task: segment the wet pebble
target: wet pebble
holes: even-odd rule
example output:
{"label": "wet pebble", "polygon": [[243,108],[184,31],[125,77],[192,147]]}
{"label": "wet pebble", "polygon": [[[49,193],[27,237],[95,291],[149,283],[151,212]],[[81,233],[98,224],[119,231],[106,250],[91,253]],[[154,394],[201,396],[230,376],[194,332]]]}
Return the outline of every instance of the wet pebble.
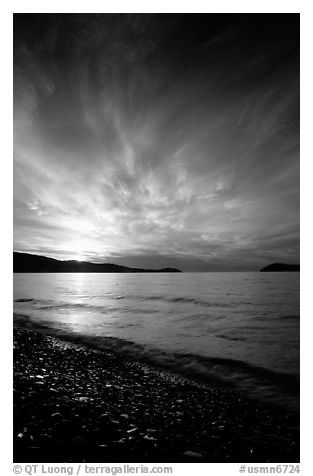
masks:
{"label": "wet pebble", "polygon": [[186,456],[194,458],[202,458],[202,454],[200,454],[200,453],[188,450],[189,451],[185,451],[184,454]]}

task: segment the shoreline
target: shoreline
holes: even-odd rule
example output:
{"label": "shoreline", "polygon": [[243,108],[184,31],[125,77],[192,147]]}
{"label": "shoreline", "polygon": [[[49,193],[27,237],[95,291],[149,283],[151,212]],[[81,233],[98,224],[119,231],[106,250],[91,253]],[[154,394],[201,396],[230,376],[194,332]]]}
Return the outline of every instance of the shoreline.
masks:
{"label": "shoreline", "polygon": [[194,382],[166,371],[159,371],[146,365],[112,354],[95,350],[16,325],[14,329],[14,462],[180,462],[278,462],[292,463],[299,462],[299,416],[261,402],[254,401],[240,394]]}
{"label": "shoreline", "polygon": [[[246,395],[250,400],[261,401],[276,408],[295,413],[299,413],[300,405],[299,397],[300,385],[300,378],[293,374],[282,373],[264,367],[221,357],[207,357],[190,353],[169,353],[153,347],[147,350],[145,346],[119,337],[86,335],[78,333],[67,332],[61,329],[52,327],[41,322],[34,322],[26,315],[13,312],[14,325],[43,333],[59,340],[117,356],[128,361],[136,362],[162,373],[179,376],[188,381],[199,384]],[[234,379],[228,372],[234,373]],[[269,391],[265,392],[268,386]]]}

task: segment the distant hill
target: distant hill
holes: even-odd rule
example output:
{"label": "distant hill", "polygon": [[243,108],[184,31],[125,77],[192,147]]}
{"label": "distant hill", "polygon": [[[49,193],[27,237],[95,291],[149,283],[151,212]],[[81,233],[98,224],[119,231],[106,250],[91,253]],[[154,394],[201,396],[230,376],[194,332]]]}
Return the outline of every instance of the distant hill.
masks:
{"label": "distant hill", "polygon": [[75,273],[79,272],[90,273],[142,273],[165,272],[181,272],[180,270],[173,268],[165,268],[156,270],[152,269],[148,269],[134,268],[108,263],[99,264],[86,262],[81,262],[73,260],[66,261],[62,261],[42,256],[24,253],[14,252],[13,255],[13,273]]}
{"label": "distant hill", "polygon": [[300,265],[298,264],[290,264],[278,263],[274,263],[265,267],[260,270],[262,272],[299,272],[300,270]]}

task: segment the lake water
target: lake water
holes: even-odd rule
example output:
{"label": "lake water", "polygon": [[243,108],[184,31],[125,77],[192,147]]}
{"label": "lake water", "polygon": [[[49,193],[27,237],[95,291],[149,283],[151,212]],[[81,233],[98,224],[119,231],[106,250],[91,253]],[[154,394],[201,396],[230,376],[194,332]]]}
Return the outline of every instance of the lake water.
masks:
{"label": "lake water", "polygon": [[15,318],[20,324],[43,329],[48,333],[79,341],[99,349],[107,350],[160,367],[169,369],[202,381],[213,382],[238,390],[254,398],[268,400],[294,410],[298,410],[299,386],[299,302],[300,298],[299,273],[209,273],[77,274],[14,274],[14,308]]}

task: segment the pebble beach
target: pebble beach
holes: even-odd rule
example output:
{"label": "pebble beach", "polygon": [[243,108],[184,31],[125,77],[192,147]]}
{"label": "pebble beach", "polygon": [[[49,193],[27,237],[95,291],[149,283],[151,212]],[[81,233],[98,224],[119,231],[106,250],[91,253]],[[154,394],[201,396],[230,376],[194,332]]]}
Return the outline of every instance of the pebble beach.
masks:
{"label": "pebble beach", "polygon": [[243,395],[230,390],[203,384],[129,360],[117,355],[95,350],[21,327],[15,326],[14,331],[14,462],[181,462],[277,462],[292,463],[299,462],[299,415],[260,401],[252,400]]}

